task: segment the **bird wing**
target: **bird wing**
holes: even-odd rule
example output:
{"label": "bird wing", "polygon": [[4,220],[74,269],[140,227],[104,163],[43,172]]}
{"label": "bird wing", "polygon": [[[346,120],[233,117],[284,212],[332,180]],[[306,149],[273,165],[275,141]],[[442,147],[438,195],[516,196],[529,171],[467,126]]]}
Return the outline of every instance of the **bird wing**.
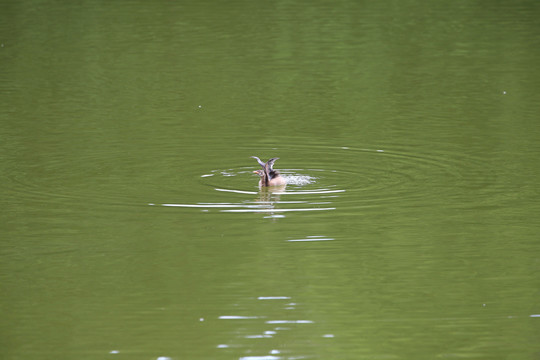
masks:
{"label": "bird wing", "polygon": [[264,170],[265,168],[265,163],[261,161],[258,157],[254,156],[250,156],[255,159],[256,159],[259,164],[263,167]]}
{"label": "bird wing", "polygon": [[273,170],[273,166],[276,160],[280,159],[276,157],[277,158],[272,158],[268,160],[266,164],[267,164],[269,170]]}

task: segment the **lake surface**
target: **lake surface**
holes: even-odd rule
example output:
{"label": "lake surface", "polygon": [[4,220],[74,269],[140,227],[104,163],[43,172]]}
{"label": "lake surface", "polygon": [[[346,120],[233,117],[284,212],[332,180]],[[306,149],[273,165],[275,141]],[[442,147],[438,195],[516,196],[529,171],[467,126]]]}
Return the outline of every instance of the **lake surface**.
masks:
{"label": "lake surface", "polygon": [[[540,9],[537,1],[496,2],[346,1],[284,1],[111,2],[7,1],[0,3],[0,179],[2,185],[0,219],[0,358],[5,359],[230,359],[253,360],[300,359],[537,359],[540,353]],[[279,157],[275,165],[290,182],[285,189],[258,189],[254,155],[264,159]]]}

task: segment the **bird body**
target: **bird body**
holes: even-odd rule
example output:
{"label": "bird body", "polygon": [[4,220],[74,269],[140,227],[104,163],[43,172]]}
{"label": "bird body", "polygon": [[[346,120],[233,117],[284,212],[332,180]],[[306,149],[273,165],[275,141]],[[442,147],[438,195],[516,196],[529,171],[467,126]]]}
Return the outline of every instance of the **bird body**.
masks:
{"label": "bird body", "polygon": [[252,155],[252,158],[256,159],[258,163],[262,166],[262,170],[257,170],[253,172],[256,173],[260,176],[259,187],[276,186],[282,186],[286,185],[286,181],[284,177],[282,177],[279,171],[273,169],[273,163],[280,158],[273,158],[269,159],[266,163],[262,162],[258,157]]}

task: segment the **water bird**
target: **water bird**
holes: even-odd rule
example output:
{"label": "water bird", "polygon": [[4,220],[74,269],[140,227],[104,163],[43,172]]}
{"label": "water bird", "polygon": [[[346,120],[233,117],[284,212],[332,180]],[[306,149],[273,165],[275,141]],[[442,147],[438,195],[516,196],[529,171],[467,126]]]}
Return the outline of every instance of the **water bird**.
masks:
{"label": "water bird", "polygon": [[258,163],[262,166],[262,170],[252,171],[260,176],[259,187],[276,186],[283,186],[287,184],[285,178],[280,175],[279,171],[273,169],[274,162],[280,158],[271,158],[265,163],[255,156],[250,156],[255,159],[256,159]]}

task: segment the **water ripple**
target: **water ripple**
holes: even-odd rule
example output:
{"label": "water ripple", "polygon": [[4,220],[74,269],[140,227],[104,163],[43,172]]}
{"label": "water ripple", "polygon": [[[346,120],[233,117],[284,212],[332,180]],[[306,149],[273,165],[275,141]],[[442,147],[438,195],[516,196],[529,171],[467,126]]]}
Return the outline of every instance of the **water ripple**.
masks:
{"label": "water ripple", "polygon": [[[484,193],[486,202],[494,202],[501,197],[500,188],[493,180],[494,168],[480,156],[450,151],[434,150],[430,152],[418,152],[411,146],[400,145],[374,149],[347,146],[321,149],[326,156],[316,157],[319,161],[317,167],[279,169],[289,182],[286,187],[279,188],[257,189],[256,185],[258,178],[252,174],[256,166],[210,170],[199,175],[202,185],[213,188],[216,192],[235,194],[242,196],[251,195],[257,198],[237,201],[213,203],[166,203],[162,206],[188,208],[215,209],[224,213],[270,213],[272,217],[283,217],[286,213],[301,212],[381,208],[385,206],[421,206],[445,198],[463,207],[468,192]],[[248,182],[255,190],[242,188]],[[316,154],[316,146],[308,149]]]}
{"label": "water ripple", "polygon": [[[218,320],[224,320],[224,324],[219,327],[223,329],[229,329],[228,333],[232,335],[229,340],[215,346],[219,349],[228,349],[233,356],[233,351],[242,359],[268,359],[281,358],[274,355],[287,354],[286,359],[297,359],[311,357],[311,354],[305,353],[304,349],[299,349],[283,340],[292,335],[285,333],[292,333],[295,339],[306,341],[315,341],[334,338],[335,335],[328,332],[323,323],[299,315],[298,312],[304,312],[301,306],[295,302],[291,303],[291,296],[264,296],[242,300],[242,309],[250,309],[258,314],[238,315],[224,315],[218,316]],[[269,347],[267,353],[253,354],[251,349],[254,343],[259,343]]]}
{"label": "water ripple", "polygon": [[[448,207],[471,208],[501,204],[514,198],[517,194],[506,191],[511,174],[499,165],[495,166],[484,154],[461,152],[457,149],[434,149],[428,152],[416,149],[414,145],[400,144],[374,148],[346,146],[341,147],[294,145],[290,148],[300,159],[288,158],[289,163],[301,163],[307,161],[301,157],[309,158],[309,166],[279,169],[288,181],[287,187],[274,189],[257,189],[258,177],[252,173],[256,165],[207,170],[201,162],[185,169],[181,178],[167,177],[161,172],[154,175],[149,170],[153,164],[134,164],[140,170],[120,172],[112,166],[108,169],[100,169],[62,162],[61,156],[51,157],[38,169],[41,176],[28,176],[13,164],[3,174],[4,185],[13,201],[95,204],[108,207],[151,205],[227,213],[270,213],[272,217],[281,217],[289,213],[340,210],[369,209],[392,206],[428,206],[434,202],[445,201]],[[161,159],[160,169],[171,165],[172,157]],[[96,158],[80,159],[82,163],[97,163]],[[187,198],[197,201],[181,201]],[[468,200],[474,197],[476,202]]]}

